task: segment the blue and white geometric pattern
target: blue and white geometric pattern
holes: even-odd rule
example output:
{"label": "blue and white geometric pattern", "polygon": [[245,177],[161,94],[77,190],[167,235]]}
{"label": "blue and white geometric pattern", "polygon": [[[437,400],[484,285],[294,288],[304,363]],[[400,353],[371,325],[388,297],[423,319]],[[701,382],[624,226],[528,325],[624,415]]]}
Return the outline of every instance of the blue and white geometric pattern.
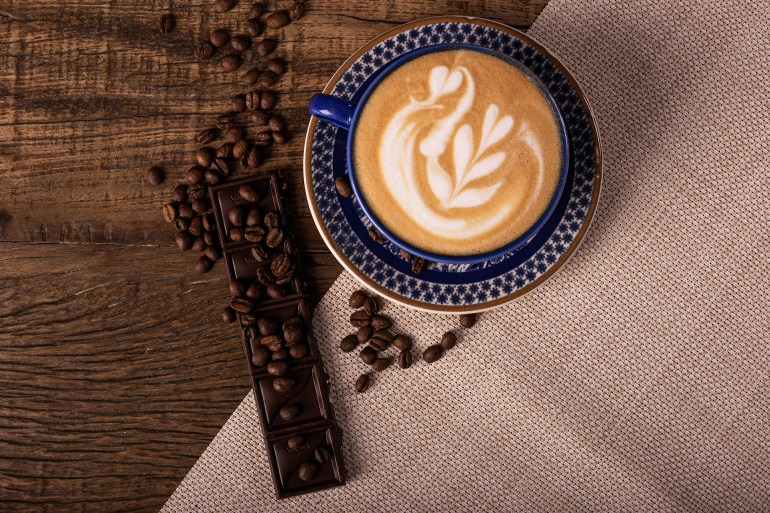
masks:
{"label": "blue and white geometric pattern", "polygon": [[352,101],[389,61],[415,49],[443,43],[459,43],[470,44],[497,51],[522,64],[536,75],[550,92],[562,113],[568,134],[572,163],[562,199],[548,222],[528,244],[514,252],[495,259],[476,264],[433,264],[421,275],[412,274],[410,263],[401,258],[397,247],[389,243],[377,244],[366,232],[371,223],[353,197],[345,199],[336,192],[334,178],[346,173],[346,132],[319,120],[312,142],[312,184],[321,219],[333,240],[353,265],[377,284],[401,297],[422,303],[429,309],[431,305],[452,306],[479,305],[509,295],[531,283],[548,270],[567,250],[585,221],[594,190],[595,164],[595,143],[588,114],[569,80],[538,50],[512,35],[492,27],[466,22],[442,23],[421,26],[402,32],[374,46],[350,66],[333,89],[332,94]]}

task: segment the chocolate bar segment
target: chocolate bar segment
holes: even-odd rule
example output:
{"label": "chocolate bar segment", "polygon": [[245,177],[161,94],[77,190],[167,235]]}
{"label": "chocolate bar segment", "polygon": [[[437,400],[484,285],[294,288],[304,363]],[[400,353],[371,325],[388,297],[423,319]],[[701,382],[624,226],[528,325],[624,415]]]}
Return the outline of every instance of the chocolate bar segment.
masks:
{"label": "chocolate bar segment", "polygon": [[277,497],[282,498],[343,485],[345,477],[340,438],[328,392],[328,379],[313,335],[312,314],[304,295],[304,284],[292,233],[288,225],[278,177],[274,173],[213,186],[209,191],[221,242],[234,296],[231,305],[238,314],[241,336],[247,358]]}

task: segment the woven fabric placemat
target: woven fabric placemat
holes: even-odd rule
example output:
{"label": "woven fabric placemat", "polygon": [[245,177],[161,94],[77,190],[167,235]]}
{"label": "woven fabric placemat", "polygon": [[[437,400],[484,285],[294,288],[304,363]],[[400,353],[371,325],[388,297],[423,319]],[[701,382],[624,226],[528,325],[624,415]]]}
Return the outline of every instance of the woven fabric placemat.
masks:
{"label": "woven fabric placemat", "polygon": [[[355,354],[340,353],[337,341],[349,331],[347,297],[357,286],[350,274],[342,274],[315,310],[315,331],[331,378],[331,393],[342,434],[349,483],[342,488],[276,501],[252,395],[247,396],[165,505],[163,512],[392,511],[766,512],[770,510],[770,51],[770,3],[766,1],[683,0],[678,2],[607,0],[552,0],[529,31],[571,68],[593,105],[602,137],[605,161],[603,195],[590,233],[571,261],[549,282],[513,304],[482,315],[476,327],[461,332],[459,345],[433,366],[420,361],[411,370],[387,369],[362,396],[353,391],[354,378],[367,369]],[[423,348],[457,325],[457,318],[417,313],[388,303],[384,311]]]}

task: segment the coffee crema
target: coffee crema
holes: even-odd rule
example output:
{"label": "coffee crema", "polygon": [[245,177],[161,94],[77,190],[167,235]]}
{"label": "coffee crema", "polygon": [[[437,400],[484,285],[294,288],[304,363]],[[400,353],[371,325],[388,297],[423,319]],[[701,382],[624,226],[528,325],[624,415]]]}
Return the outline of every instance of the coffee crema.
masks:
{"label": "coffee crema", "polygon": [[557,188],[562,160],[561,141],[557,121],[543,93],[523,72],[510,63],[487,53],[463,49],[438,51],[419,56],[397,68],[378,84],[367,100],[358,119],[353,137],[354,172],[361,194],[375,217],[400,240],[424,251],[446,256],[469,256],[493,251],[510,243],[533,226],[548,206]]}

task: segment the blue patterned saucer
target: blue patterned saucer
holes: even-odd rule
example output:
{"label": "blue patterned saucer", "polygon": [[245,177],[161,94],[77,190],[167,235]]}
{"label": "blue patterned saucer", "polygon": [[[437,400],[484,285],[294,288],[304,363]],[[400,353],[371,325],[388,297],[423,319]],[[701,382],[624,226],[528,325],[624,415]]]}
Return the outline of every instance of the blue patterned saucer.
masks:
{"label": "blue patterned saucer", "polygon": [[426,19],[400,26],[372,40],[350,57],[333,76],[323,92],[355,101],[371,80],[392,60],[415,49],[443,43],[459,43],[475,45],[499,52],[521,63],[535,74],[547,88],[557,103],[566,124],[571,152],[570,168],[563,196],[552,215],[536,236],[520,249],[497,258],[474,264],[431,264],[425,272],[415,276],[410,263],[399,256],[399,249],[391,243],[379,244],[370,237],[367,231],[371,224],[354,197],[344,199],[335,191],[334,178],[346,173],[346,132],[312,117],[307,133],[304,161],[305,189],[314,220],[328,247],[345,268],[366,286],[378,294],[409,307],[440,313],[458,313],[480,311],[504,304],[528,292],[552,276],[569,258],[585,236],[597,204],[601,183],[601,157],[598,133],[584,95],[566,68],[540,45],[521,32],[496,22],[475,18],[449,16]]}

